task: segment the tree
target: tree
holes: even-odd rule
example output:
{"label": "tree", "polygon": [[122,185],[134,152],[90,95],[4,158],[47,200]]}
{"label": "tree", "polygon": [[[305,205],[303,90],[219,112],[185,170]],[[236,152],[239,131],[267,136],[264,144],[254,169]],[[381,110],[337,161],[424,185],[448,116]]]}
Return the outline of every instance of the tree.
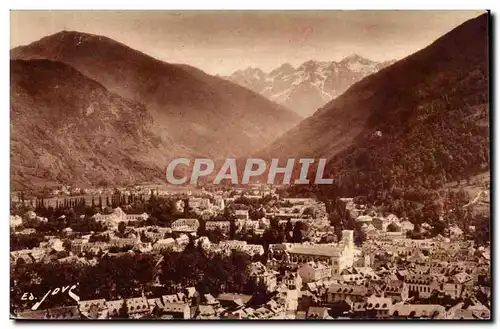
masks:
{"label": "tree", "polygon": [[355,224],[354,233],[354,242],[357,247],[362,246],[363,243],[366,239],[366,235],[359,224],[358,222],[356,226]]}
{"label": "tree", "polygon": [[67,251],[69,251],[67,252],[71,251],[71,248],[72,244],[70,240],[69,239],[65,239],[63,242],[63,248]]}
{"label": "tree", "polygon": [[293,242],[297,243],[301,243],[303,241],[302,230],[302,222],[298,221],[299,222],[296,222],[294,227],[293,229],[293,233],[292,238]]}
{"label": "tree", "polygon": [[121,319],[128,319],[128,308],[125,300],[124,300],[122,305],[120,309],[119,308],[119,313],[118,317]]}
{"label": "tree", "polygon": [[396,232],[400,231],[400,230],[399,226],[394,223],[390,223],[387,227],[387,232]]}
{"label": "tree", "polygon": [[231,240],[232,238],[233,240],[236,233],[237,229],[236,224],[236,220],[234,219],[230,219],[230,232],[229,232]]}
{"label": "tree", "polygon": [[123,238],[124,232],[125,234],[126,226],[125,224],[122,220],[118,225],[118,231]]}

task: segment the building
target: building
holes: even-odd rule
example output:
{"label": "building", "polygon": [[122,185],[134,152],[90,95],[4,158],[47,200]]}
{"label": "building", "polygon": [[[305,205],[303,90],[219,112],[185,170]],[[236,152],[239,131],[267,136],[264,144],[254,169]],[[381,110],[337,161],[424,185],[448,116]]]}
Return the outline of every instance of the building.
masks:
{"label": "building", "polygon": [[382,231],[387,231],[387,227],[391,224],[398,225],[399,227],[399,220],[395,215],[391,214],[386,217],[377,217],[373,218],[372,223],[372,224],[377,230]]}
{"label": "building", "polygon": [[392,302],[391,298],[372,295],[368,297],[366,303],[365,307],[366,311],[366,315],[370,318],[387,318],[391,316]]}
{"label": "building", "polygon": [[61,251],[65,250],[63,246],[63,241],[59,239],[55,238],[56,239],[50,239],[48,242],[48,247],[56,251]]}
{"label": "building", "polygon": [[327,279],[331,277],[332,271],[331,265],[325,263],[319,262],[309,262],[304,264],[299,268],[298,272],[302,279],[304,283],[307,283],[319,281]]}
{"label": "building", "polygon": [[218,196],[214,198],[214,202],[213,203],[214,207],[218,208],[219,210],[223,210],[225,207],[225,202],[223,198],[219,196]]}
{"label": "building", "polygon": [[121,299],[119,300],[106,301],[106,308],[108,309],[108,313],[110,317],[118,317],[120,313],[120,309],[124,306],[124,300]]}
{"label": "building", "polygon": [[81,317],[77,306],[66,306],[64,307],[59,307],[48,309],[37,310],[33,311],[31,310],[19,313],[17,319],[37,320],[41,319],[56,320],[76,320],[81,319]]}
{"label": "building", "polygon": [[298,273],[296,272],[287,271],[284,276],[282,280],[288,290],[301,290],[302,284],[302,279]]}
{"label": "building", "polygon": [[162,313],[166,315],[170,315],[175,319],[191,319],[191,314],[189,304],[188,304],[184,302],[166,302],[161,309]]}
{"label": "building", "polygon": [[273,270],[268,269],[260,262],[255,262],[250,264],[248,270],[250,278],[254,280],[257,285],[261,285],[265,286],[268,291],[271,291],[275,289],[277,282],[277,272]]}
{"label": "building", "polygon": [[404,233],[415,230],[414,229],[414,224],[407,220],[405,220],[401,222],[400,225],[403,232]]}
{"label": "building", "polygon": [[21,216],[17,215],[11,215],[10,218],[10,226],[13,228],[15,228],[23,224],[23,221]]}
{"label": "building", "polygon": [[410,295],[418,293],[419,298],[428,298],[431,296],[432,292],[439,289],[439,284],[435,277],[431,275],[420,274],[410,273],[404,278],[404,282],[408,285]]}
{"label": "building", "polygon": [[219,230],[223,233],[229,233],[230,231],[231,224],[230,221],[207,221],[205,225],[206,230],[208,231],[212,231]]}
{"label": "building", "polygon": [[204,250],[208,250],[210,248],[211,244],[211,243],[208,237],[204,236],[201,237],[195,240],[195,246],[201,246]]}
{"label": "building", "polygon": [[335,246],[333,245],[315,245],[293,244],[286,244],[270,245],[269,254],[269,260],[276,260],[284,262],[290,265],[296,265],[298,269],[302,263],[303,264],[310,262],[322,262],[331,266],[332,276],[340,274],[342,270],[353,266],[354,262],[355,250],[353,240],[353,230],[344,230],[342,233],[342,239],[341,243]]}
{"label": "building", "polygon": [[141,242],[139,238],[112,238],[114,239],[110,240],[110,245],[113,246],[123,248],[123,247],[132,246],[132,247]]}
{"label": "building", "polygon": [[373,218],[371,216],[367,215],[361,215],[357,217],[356,220],[358,222],[362,225],[364,224],[368,225],[372,223]]}
{"label": "building", "polygon": [[446,311],[444,306],[431,304],[397,304],[392,306],[392,318],[399,319],[446,319]]}
{"label": "building", "polygon": [[248,220],[249,218],[249,211],[247,210],[235,210],[235,215],[236,219]]}
{"label": "building", "polygon": [[106,299],[95,299],[93,300],[78,301],[78,307],[80,312],[85,318],[92,319],[106,319],[108,316],[108,310],[106,304]]}
{"label": "building", "polygon": [[129,317],[134,318],[138,318],[151,312],[150,311],[150,310],[148,302],[146,298],[144,297],[139,297],[135,298],[132,298],[126,299],[126,304],[128,312]]}
{"label": "building", "polygon": [[102,214],[98,213],[91,217],[97,221],[101,222],[110,227],[116,228],[120,222],[136,221],[141,220],[145,220],[149,217],[146,213],[140,214],[126,214],[120,207],[116,207],[111,214]]}
{"label": "building", "polygon": [[191,197],[193,198],[189,198],[188,204],[190,205],[188,206],[195,210],[211,210],[211,209],[213,206],[208,198],[201,198]]}
{"label": "building", "polygon": [[409,297],[409,290],[408,286],[405,282],[398,280],[391,280],[383,287],[384,296],[391,298],[392,302],[395,303],[402,302],[406,301]]}
{"label": "building", "polygon": [[168,239],[163,239],[157,240],[155,244],[153,246],[153,250],[158,251],[166,250],[169,249],[173,248],[176,242],[173,238],[166,238]]}
{"label": "building", "polygon": [[333,284],[328,287],[326,298],[326,302],[332,304],[336,304],[343,301],[348,298],[353,302],[364,302],[369,294],[370,293],[368,288],[364,286],[353,285],[343,284]]}
{"label": "building", "polygon": [[307,312],[306,319],[310,320],[311,319],[327,319],[329,318],[328,309],[324,307],[310,307]]}
{"label": "building", "polygon": [[171,228],[173,232],[180,232],[189,233],[196,232],[198,229],[200,225],[198,219],[192,219],[182,218],[175,221],[171,224]]}

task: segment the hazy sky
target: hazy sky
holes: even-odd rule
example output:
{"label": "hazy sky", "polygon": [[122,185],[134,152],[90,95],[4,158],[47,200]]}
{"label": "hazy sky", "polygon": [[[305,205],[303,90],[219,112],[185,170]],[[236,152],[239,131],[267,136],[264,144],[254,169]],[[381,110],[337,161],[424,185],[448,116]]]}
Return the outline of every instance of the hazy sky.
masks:
{"label": "hazy sky", "polygon": [[107,36],[159,59],[169,62],[190,64],[213,74],[229,74],[235,70],[253,66],[268,71],[285,63],[297,65],[308,60],[339,60],[353,53],[375,60],[400,59],[424,47],[461,23],[482,13],[478,11],[327,11],[221,12],[116,11],[11,11],[11,47],[23,45],[63,30],[70,30]]}

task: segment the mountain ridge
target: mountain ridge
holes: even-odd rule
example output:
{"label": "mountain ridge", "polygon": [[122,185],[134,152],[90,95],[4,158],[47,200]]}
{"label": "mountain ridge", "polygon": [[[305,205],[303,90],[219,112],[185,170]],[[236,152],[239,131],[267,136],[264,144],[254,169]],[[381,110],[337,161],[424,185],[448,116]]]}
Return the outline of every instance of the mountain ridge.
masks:
{"label": "mountain ridge", "polygon": [[188,69],[187,65],[170,64],[159,60],[106,37],[78,32],[61,32],[43,38],[28,45],[11,49],[11,59],[47,59],[61,62],[73,67],[91,79],[100,83],[110,91],[128,99],[144,104],[155,118],[153,128],[156,134],[169,137],[200,154],[213,157],[239,156],[269,143],[281,133],[299,122],[300,118],[292,112],[266,98],[216,77],[208,75],[200,70]]}
{"label": "mountain ridge", "polygon": [[153,121],[144,106],[111,93],[99,83],[90,79],[68,65],[58,62],[46,60],[11,60],[11,185],[16,189],[29,187],[50,185],[56,182],[87,185],[96,185],[100,183],[112,183],[142,181],[158,181],[165,155],[173,150],[169,142],[151,133],[150,128]]}
{"label": "mountain ridge", "polygon": [[258,68],[250,67],[238,70],[225,78],[254,91],[293,110],[302,117],[307,117],[331,100],[337,97],[347,90],[352,84],[371,74],[393,63],[395,61],[376,62],[355,54],[353,54],[339,61],[323,61],[309,60],[295,67],[287,62],[269,72],[265,72]]}
{"label": "mountain ridge", "polygon": [[348,195],[368,194],[404,187],[431,189],[439,187],[444,183],[473,175],[489,169],[489,94],[488,15],[484,14],[457,27],[423,49],[356,83],[343,94],[330,102],[283,135],[270,146],[258,154],[264,157],[297,158],[303,157],[316,158],[323,157],[329,159],[328,171],[334,182],[337,193]]}

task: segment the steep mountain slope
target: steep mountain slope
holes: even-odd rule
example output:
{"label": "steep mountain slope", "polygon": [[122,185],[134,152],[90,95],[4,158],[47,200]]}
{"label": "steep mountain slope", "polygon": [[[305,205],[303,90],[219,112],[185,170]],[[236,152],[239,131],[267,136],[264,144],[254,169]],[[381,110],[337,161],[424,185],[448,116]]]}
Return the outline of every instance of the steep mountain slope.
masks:
{"label": "steep mountain slope", "polygon": [[89,185],[95,185],[101,182],[116,183],[150,181],[156,181],[162,177],[167,154],[187,152],[171,140],[162,138],[150,132],[153,120],[144,106],[108,92],[102,85],[88,78],[73,68],[62,63],[45,60],[15,60],[11,63],[11,174],[12,188],[18,188],[48,185],[54,182]]}
{"label": "steep mountain slope", "polygon": [[335,181],[335,185],[346,193],[353,194],[411,186],[430,188],[439,186],[445,182],[489,169],[489,142],[488,15],[484,14],[461,25],[420,51],[356,83],[342,95],[328,104],[285,134],[262,153],[268,156],[293,157],[325,157],[330,159],[329,170]]}
{"label": "steep mountain slope", "polygon": [[170,138],[198,154],[213,157],[238,156],[252,152],[268,144],[282,133],[296,124],[300,119],[296,114],[273,102],[255,93],[236,85],[186,66],[169,64],[155,59],[115,41],[105,37],[75,32],[63,32],[44,38],[27,46],[19,47],[11,50],[11,59],[33,59],[42,58],[61,62],[73,67],[88,77],[98,82],[110,91],[128,99],[144,104],[153,118],[153,131],[163,137]]}
{"label": "steep mountain slope", "polygon": [[258,68],[248,68],[244,70],[239,70],[225,78],[261,94],[291,109],[303,117],[309,116],[326,103],[337,97],[353,84],[365,77],[395,62],[391,61],[381,63],[369,60],[358,55],[351,55],[338,62],[329,62],[307,61],[295,69],[289,64],[284,64],[267,74]]}

